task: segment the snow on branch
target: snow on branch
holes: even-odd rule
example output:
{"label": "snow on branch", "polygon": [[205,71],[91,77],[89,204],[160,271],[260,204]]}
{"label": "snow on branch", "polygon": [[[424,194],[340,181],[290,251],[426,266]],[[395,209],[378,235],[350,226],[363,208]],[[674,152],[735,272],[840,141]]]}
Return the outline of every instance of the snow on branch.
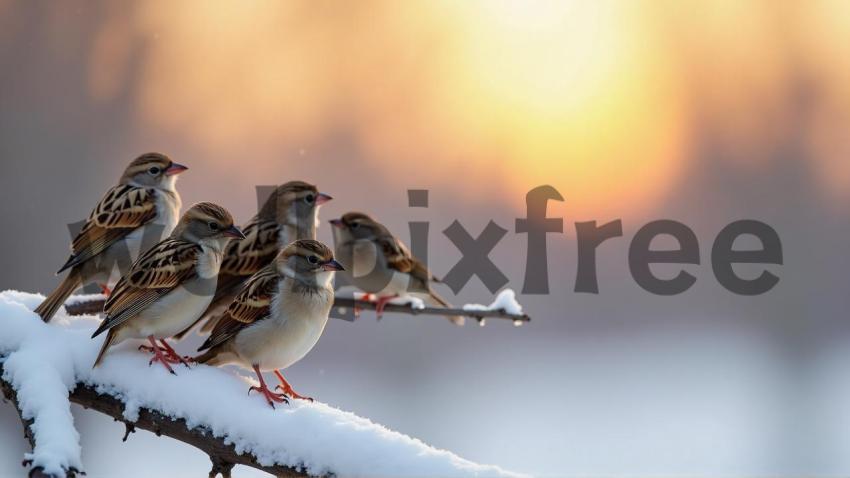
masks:
{"label": "snow on branch", "polygon": [[[17,395],[11,384],[4,379],[0,379],[0,391],[5,400],[10,401],[17,411],[23,426],[24,435],[33,450],[36,448],[36,439],[33,431],[34,421],[32,418],[25,418],[17,399]],[[29,474],[29,478],[49,478],[55,475],[46,474],[43,464],[32,467]],[[74,477],[80,471],[72,465],[62,469],[66,476]],[[32,466],[33,462],[32,454],[28,454],[23,459],[22,466]],[[0,362],[0,377],[4,373],[3,366]]]}
{"label": "snow on branch", "polygon": [[[531,321],[529,316],[523,312],[516,300],[513,291],[507,289],[501,292],[495,302],[489,306],[483,306],[475,304],[468,304],[461,308],[426,307],[419,301],[414,300],[408,303],[400,303],[391,302],[386,305],[383,311],[415,315],[444,316],[464,316],[476,319],[480,322],[488,318],[512,320],[516,326]],[[104,302],[103,296],[99,295],[90,296],[82,296],[65,304],[65,308],[68,315],[92,315],[102,313]],[[334,307],[340,314],[345,315],[355,308],[366,310],[376,310],[375,302],[356,299],[352,297],[338,297],[334,300]],[[398,302],[403,302],[409,299],[401,298]]]}
{"label": "snow on branch", "polygon": [[[158,436],[166,436],[194,446],[210,456],[212,464],[210,476],[222,475],[229,478],[231,469],[238,464],[252,467],[280,477],[304,478],[310,475],[296,468],[278,465],[262,466],[252,454],[239,454],[233,444],[229,444],[222,438],[216,437],[206,428],[202,426],[190,427],[185,419],[174,419],[155,410],[140,408],[135,422],[127,420],[124,415],[126,404],[115,396],[99,392],[95,386],[78,383],[69,396],[69,401],[83,407],[109,416],[125,424],[127,430],[122,441],[126,441],[131,433],[140,428],[154,433]],[[11,401],[18,411],[24,428],[25,436],[34,450],[38,446],[33,430],[33,419],[25,419],[21,411],[16,392],[10,382],[0,378],[0,388],[7,400]],[[31,468],[30,477],[54,477],[60,475],[56,473],[48,474],[42,465]],[[74,465],[66,468],[60,464],[66,476],[73,477],[81,472]],[[24,465],[33,465],[34,459],[26,457],[24,461]],[[2,363],[0,364],[0,377],[5,373]]]}
{"label": "snow on branch", "polygon": [[23,458],[32,476],[57,478],[82,474],[83,470],[79,437],[70,410],[71,401],[126,423],[128,434],[137,427],[186,442],[209,454],[213,465],[210,474],[227,476],[235,464],[247,465],[280,477],[313,476],[517,476],[494,466],[475,464],[444,450],[433,449],[422,442],[323,403],[293,400],[289,406],[272,409],[259,397],[246,395],[253,380],[226,370],[201,365],[177,369],[178,376],[169,375],[162,367],[148,367],[148,357],[129,343],[117,347],[97,370],[90,368],[101,342],[88,338],[100,321],[92,316],[71,317],[62,311],[47,325],[32,310],[43,298],[38,295],[9,291],[0,293],[0,316],[5,330],[0,336],[0,388],[17,409],[33,451]]}

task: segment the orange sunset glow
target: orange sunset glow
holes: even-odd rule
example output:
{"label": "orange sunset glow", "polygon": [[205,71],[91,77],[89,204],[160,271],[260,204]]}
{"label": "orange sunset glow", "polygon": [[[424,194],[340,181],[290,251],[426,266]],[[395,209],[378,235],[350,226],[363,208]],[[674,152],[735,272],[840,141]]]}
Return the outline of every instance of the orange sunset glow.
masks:
{"label": "orange sunset glow", "polygon": [[[649,207],[675,183],[697,145],[692,132],[707,125],[742,153],[734,161],[756,164],[771,159],[771,146],[792,128],[793,90],[801,81],[827,90],[808,114],[808,135],[801,140],[828,190],[843,196],[850,182],[845,165],[849,140],[836,129],[850,114],[847,44],[822,40],[850,34],[846,3],[836,1],[776,9],[773,2],[675,2],[641,3],[607,0],[596,2],[499,0],[470,2],[312,2],[308,4],[267,1],[165,4],[155,1],[137,3],[133,15],[108,15],[91,44],[89,85],[92,96],[105,103],[127,92],[135,99],[137,120],[145,126],[180,134],[205,149],[214,165],[243,152],[299,148],[339,128],[351,131],[367,162],[379,170],[394,163],[396,175],[415,175],[423,181],[438,183],[448,174],[474,175],[484,184],[503,184],[516,207],[529,187],[549,182],[570,193],[572,205],[581,211]],[[424,161],[431,165],[425,172],[416,168]],[[457,194],[477,193],[474,187]],[[262,169],[264,154],[256,154]]]}
{"label": "orange sunset glow", "polygon": [[[282,455],[299,472],[341,476],[495,476],[470,465],[493,465],[526,476],[850,476],[850,331],[847,274],[850,264],[850,0],[165,0],[109,1],[0,0],[0,201],[6,233],[0,235],[0,321],[20,325],[0,334],[0,386],[18,394],[0,409],[0,476],[19,476],[32,455],[65,456],[25,440],[31,390],[49,389],[67,439],[61,448],[85,465],[86,477],[198,476],[211,468],[243,478],[267,475],[244,464],[255,446],[260,460]],[[167,249],[154,248],[110,291],[106,272],[89,277],[88,264],[128,266],[165,225]],[[115,418],[68,404],[83,384],[116,393]],[[158,436],[164,429],[143,426],[149,406],[172,426],[194,426],[187,444]],[[171,299],[211,273],[228,297]],[[213,345],[204,326],[172,341],[173,333],[208,312],[223,317],[211,332],[230,335]],[[215,349],[245,362],[222,368],[221,388],[211,366]],[[136,337],[119,345],[91,335],[105,325]],[[368,425],[385,439],[396,431],[408,436],[374,446],[359,435]],[[198,446],[195,435],[233,445],[239,456]],[[115,296],[64,300],[78,282],[90,279],[84,290]],[[276,383],[317,399],[312,405],[270,391]],[[246,328],[260,339],[243,354],[231,345]],[[175,377],[138,348],[137,340],[174,367]],[[104,311],[105,323],[73,314]],[[342,316],[326,321],[331,299]],[[297,362],[263,365],[283,354]],[[139,433],[129,432],[132,415],[139,416]],[[101,348],[104,368],[90,368]],[[46,325],[32,310],[58,318]],[[185,366],[181,356],[209,358]],[[204,420],[181,415],[184,404]],[[122,383],[145,396],[123,394]]]}

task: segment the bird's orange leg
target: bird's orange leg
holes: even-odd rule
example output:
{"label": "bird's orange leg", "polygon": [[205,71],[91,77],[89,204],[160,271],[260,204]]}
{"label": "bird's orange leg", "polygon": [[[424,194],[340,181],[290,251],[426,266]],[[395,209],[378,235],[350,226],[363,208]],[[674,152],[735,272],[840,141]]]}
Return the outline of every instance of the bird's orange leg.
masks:
{"label": "bird's orange leg", "polygon": [[378,320],[382,319],[383,312],[386,305],[388,303],[399,296],[395,294],[390,296],[383,296],[378,298],[376,302],[376,315]]}
{"label": "bird's orange leg", "polygon": [[176,374],[169,364],[169,358],[163,351],[156,343],[154,338],[151,334],[148,339],[151,345],[151,350],[154,356],[149,362],[149,366],[156,362],[160,362],[171,374],[176,375]]}
{"label": "bird's orange leg", "polygon": [[[372,294],[370,293],[365,293],[358,299],[360,300],[370,302],[374,300]],[[355,302],[355,306],[354,307],[353,312],[355,319],[358,319],[362,310]]]}
{"label": "bird's orange leg", "polygon": [[284,394],[277,394],[268,389],[258,365],[254,363],[253,368],[260,382],[260,387],[255,386],[249,387],[249,394],[255,390],[262,394],[270,406],[275,409],[274,403],[289,403],[288,400]]}
{"label": "bird's orange leg", "polygon": [[303,396],[294,391],[291,386],[279,370],[275,370],[274,373],[280,382],[280,384],[274,389],[279,389],[283,391],[284,394],[292,398],[306,400],[313,402],[313,398],[309,397]]}
{"label": "bird's orange leg", "polygon": [[104,283],[105,284],[98,284],[100,288],[103,295],[107,297],[111,296],[111,290],[108,286],[108,285]]}
{"label": "bird's orange leg", "polygon": [[176,364],[181,363],[178,357],[174,354],[167,348],[159,345],[153,346],[145,345],[143,344],[138,347],[138,350],[148,353],[155,354],[158,352],[163,356],[165,361],[170,364]]}
{"label": "bird's orange leg", "polygon": [[184,357],[178,354],[163,338],[159,340],[166,352],[166,355],[171,359],[172,363],[180,363],[189,368],[190,368],[189,360],[192,360],[188,357]]}
{"label": "bird's orange leg", "polygon": [[[149,353],[154,353],[154,347],[148,345],[142,344],[143,345],[139,345],[138,350]],[[165,349],[157,345],[156,348],[158,348],[163,354],[167,353]]]}

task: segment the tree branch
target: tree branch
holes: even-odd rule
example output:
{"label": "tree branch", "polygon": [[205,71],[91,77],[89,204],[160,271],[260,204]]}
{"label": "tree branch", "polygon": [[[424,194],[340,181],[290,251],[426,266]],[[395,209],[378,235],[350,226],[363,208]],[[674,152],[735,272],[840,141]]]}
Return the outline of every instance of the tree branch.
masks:
{"label": "tree branch", "polygon": [[[210,478],[220,475],[229,478],[232,468],[237,464],[246,465],[282,477],[305,477],[309,475],[294,468],[282,466],[261,466],[251,454],[237,454],[233,445],[226,445],[222,439],[214,437],[205,427],[189,428],[183,419],[173,419],[155,410],[141,409],[137,422],[127,422],[123,417],[124,403],[111,395],[99,393],[92,387],[79,383],[69,396],[71,402],[104,414],[124,423],[126,430],[123,441],[137,428],[148,430],[158,435],[165,435],[196,447],[207,454],[211,460]],[[416,309],[408,305],[385,304],[384,311],[414,315],[449,316],[459,315],[476,319],[481,323],[487,318],[511,320],[518,326],[531,320],[527,314],[512,314],[502,310],[466,310],[459,308],[428,307]],[[354,309],[376,310],[376,303],[347,297],[336,297],[334,303],[338,318],[354,320]],[[104,299],[96,299],[65,304],[66,312],[70,315],[95,315],[103,312]],[[3,393],[15,406],[23,425],[25,436],[34,450],[36,443],[31,428],[33,420],[23,419],[17,400],[17,395],[10,383],[0,379]],[[30,470],[30,478],[51,478],[37,467]],[[72,478],[82,472],[68,469],[66,474]],[[3,372],[2,362],[0,364],[0,377]]]}
{"label": "tree branch", "polygon": [[[304,478],[310,475],[294,468],[280,465],[266,466],[259,464],[252,454],[238,454],[233,445],[225,444],[224,439],[215,437],[206,427],[188,427],[184,419],[173,419],[157,411],[144,408],[140,409],[138,419],[131,423],[123,419],[124,402],[110,395],[97,392],[94,387],[79,383],[69,396],[70,401],[84,407],[112,417],[117,421],[123,421],[128,428],[123,440],[137,428],[151,431],[158,436],[165,435],[198,448],[210,457],[212,466],[209,476],[213,477],[219,474],[226,478],[230,478],[230,470],[237,464],[255,468],[279,477],[294,478]],[[17,394],[11,384],[4,379],[0,379],[0,388],[6,398],[14,405],[23,424],[25,436],[34,450],[36,443],[31,427],[33,420],[23,418],[17,399]],[[37,467],[30,470],[29,478],[53,478],[45,474]],[[72,469],[67,471],[67,476],[73,477],[82,472]],[[0,378],[3,374],[3,366],[0,362]]]}
{"label": "tree branch", "polygon": [[[5,399],[11,402],[15,408],[23,426],[24,435],[33,450],[35,449],[36,443],[34,435],[31,429],[34,419],[25,419],[23,415],[17,400],[17,394],[12,385],[4,380],[0,379],[0,388]],[[45,474],[41,467],[36,467],[31,469],[28,475],[31,478],[54,478],[49,475]],[[74,478],[78,473],[85,474],[73,468],[65,471],[68,478]],[[22,462],[22,466],[28,466],[32,464],[27,459]],[[3,374],[3,366],[0,362],[0,378]]]}
{"label": "tree branch", "polygon": [[[452,316],[459,315],[481,320],[489,318],[510,320],[517,324],[528,323],[532,319],[526,314],[511,314],[502,309],[494,310],[468,310],[456,308],[427,307],[420,309],[414,309],[408,305],[386,304],[384,311],[416,315],[443,316]],[[78,302],[65,305],[66,310],[69,315],[99,314],[103,311],[104,300],[92,300]],[[334,308],[345,316],[348,309],[358,308],[368,310],[376,310],[376,303],[345,297],[336,297],[334,303]]]}
{"label": "tree branch", "polygon": [[[467,310],[459,308],[428,307],[417,309],[408,305],[390,304],[385,304],[384,311],[416,315],[443,316],[464,316],[480,320],[487,318],[504,319],[522,323],[530,322],[531,318],[526,314],[512,314],[507,312],[503,309],[491,310]],[[356,307],[361,309],[376,310],[376,303],[369,301],[358,300],[346,297],[337,297],[334,301],[334,308],[341,309],[352,309]]]}

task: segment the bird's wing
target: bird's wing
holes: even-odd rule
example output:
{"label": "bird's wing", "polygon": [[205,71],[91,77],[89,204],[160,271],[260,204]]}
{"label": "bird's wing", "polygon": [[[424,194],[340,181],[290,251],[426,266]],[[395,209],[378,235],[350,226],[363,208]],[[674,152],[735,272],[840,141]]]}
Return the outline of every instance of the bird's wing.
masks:
{"label": "bird's wing", "polygon": [[251,276],[271,262],[278,252],[278,240],[280,227],[276,222],[264,220],[256,217],[243,227],[244,239],[230,241],[227,247],[220,271],[221,275],[244,276]]}
{"label": "bird's wing", "polygon": [[206,310],[193,324],[177,334],[174,338],[182,338],[199,323],[207,319],[200,331],[206,332],[213,328],[219,321],[219,310],[229,305],[251,275],[256,273],[274,259],[278,251],[278,240],[280,228],[276,222],[262,219],[256,216],[241,229],[246,237],[242,239],[235,239],[228,242],[217,279],[216,289],[212,299]]}
{"label": "bird's wing", "polygon": [[156,218],[156,190],[127,185],[119,185],[110,189],[104,196],[92,212],[81,230],[72,242],[72,255],[59,271],[60,272],[80,264],[102,252],[137,228],[142,226]]}
{"label": "bird's wing", "polygon": [[255,217],[242,229],[246,239],[231,240],[226,249],[218,277],[215,294],[207,310],[202,317],[204,317],[223,306],[229,305],[235,295],[241,290],[248,278],[272,262],[278,252],[278,243],[279,227],[277,223]]}
{"label": "bird's wing", "polygon": [[409,272],[413,265],[412,261],[413,257],[407,248],[397,239],[393,236],[389,235],[383,235],[375,238],[374,241],[379,251],[384,257],[389,267],[400,272]]}
{"label": "bird's wing", "polygon": [[278,289],[279,275],[273,263],[269,264],[248,279],[241,290],[234,299],[223,316],[218,322],[208,338],[198,350],[204,350],[221,344],[233,337],[242,329],[258,321],[269,317],[272,300]]}
{"label": "bird's wing", "polygon": [[426,287],[428,282],[435,279],[425,265],[412,254],[405,244],[392,235],[383,235],[376,239],[378,247],[384,255],[388,266],[397,271],[410,274],[415,279],[421,281]]}
{"label": "bird's wing", "polygon": [[128,272],[121,278],[108,298],[104,307],[105,319],[94,335],[114,327],[133,317],[157,300],[183,283],[195,277],[197,273],[196,266],[201,249],[197,244],[170,238],[161,242],[146,252],[133,264]]}

